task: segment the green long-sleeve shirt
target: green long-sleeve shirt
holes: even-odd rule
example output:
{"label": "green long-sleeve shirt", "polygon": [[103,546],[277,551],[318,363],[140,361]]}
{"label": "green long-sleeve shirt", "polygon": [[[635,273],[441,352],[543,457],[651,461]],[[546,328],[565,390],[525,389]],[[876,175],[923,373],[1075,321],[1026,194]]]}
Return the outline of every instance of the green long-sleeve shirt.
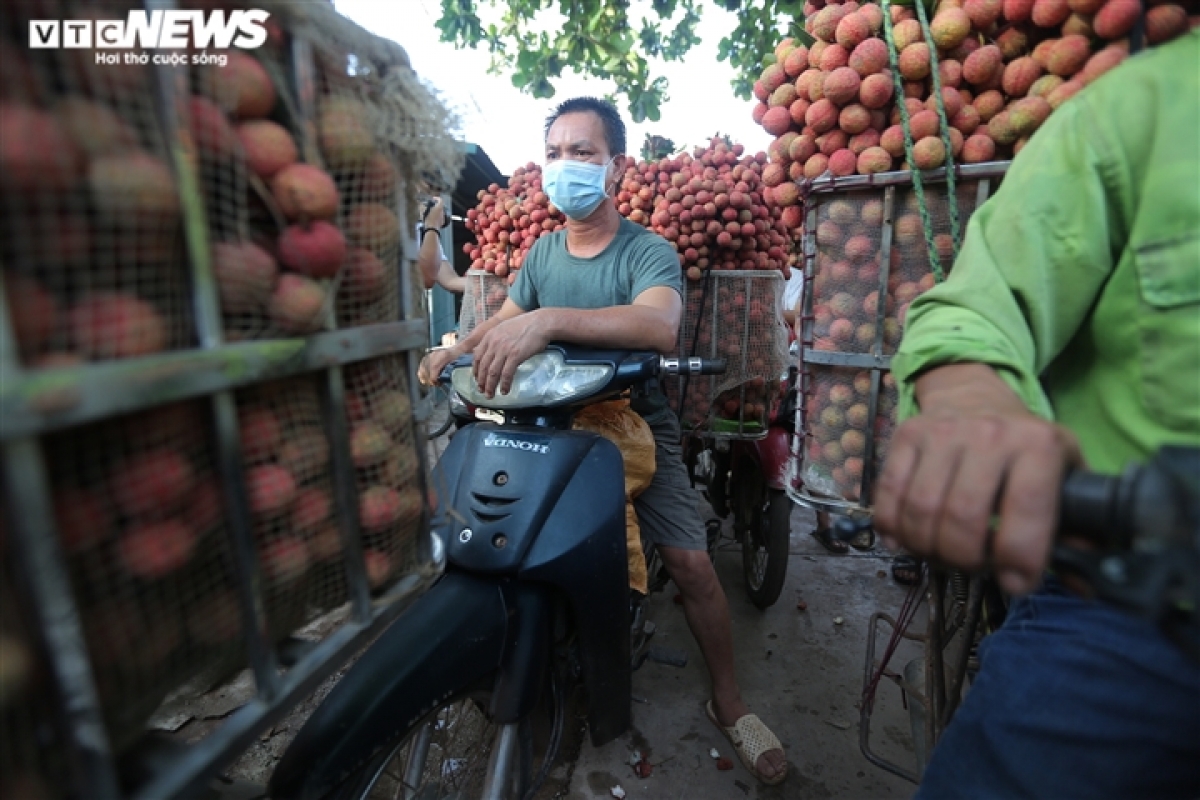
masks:
{"label": "green long-sleeve shirt", "polygon": [[1200,444],[1200,30],[1177,40],[1132,58],[1088,87],[1056,111],[1015,160],[996,195],[973,214],[958,260],[947,280],[912,303],[893,369],[901,390],[899,412],[902,419],[916,413],[912,382],[923,370],[948,363],[977,362],[992,365],[1033,411],[1061,422],[1077,434],[1090,468],[1113,473],[1167,443]]}

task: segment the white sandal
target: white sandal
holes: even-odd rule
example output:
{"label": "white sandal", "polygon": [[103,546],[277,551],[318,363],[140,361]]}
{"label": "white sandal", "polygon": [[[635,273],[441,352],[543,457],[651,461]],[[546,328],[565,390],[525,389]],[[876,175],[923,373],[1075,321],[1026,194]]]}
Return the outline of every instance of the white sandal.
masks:
{"label": "white sandal", "polygon": [[711,699],[705,705],[707,717],[729,740],[746,769],[761,782],[767,785],[777,785],[786,778],[788,766],[785,759],[782,769],[773,777],[768,778],[760,774],[757,765],[758,760],[763,754],[772,750],[783,750],[781,743],[772,731],[754,714],[748,714],[738,719],[732,727],[724,727],[715,715]]}

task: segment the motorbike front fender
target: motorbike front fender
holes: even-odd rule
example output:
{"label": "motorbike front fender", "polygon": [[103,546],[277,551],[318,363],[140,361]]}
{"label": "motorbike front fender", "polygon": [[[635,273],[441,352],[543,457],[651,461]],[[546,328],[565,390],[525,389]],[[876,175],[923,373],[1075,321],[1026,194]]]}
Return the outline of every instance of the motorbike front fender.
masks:
{"label": "motorbike front fender", "polygon": [[374,754],[379,746],[407,734],[423,717],[456,692],[474,684],[500,667],[506,644],[508,611],[500,583],[494,579],[482,579],[451,571],[401,615],[357,661],[309,718],[282,757],[270,781],[269,796],[274,800],[317,800],[335,788]]}
{"label": "motorbike front fender", "polygon": [[775,490],[786,490],[788,466],[791,456],[789,431],[780,426],[773,426],[768,429],[766,437],[752,442],[754,451],[768,488]]}

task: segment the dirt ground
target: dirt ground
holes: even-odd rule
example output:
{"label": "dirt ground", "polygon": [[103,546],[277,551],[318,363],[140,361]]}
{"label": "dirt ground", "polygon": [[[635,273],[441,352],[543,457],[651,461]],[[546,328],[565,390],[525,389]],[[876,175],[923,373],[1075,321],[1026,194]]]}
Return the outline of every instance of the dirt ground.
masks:
{"label": "dirt ground", "polygon": [[[814,521],[811,512],[797,507],[792,516],[792,543],[787,582],[777,604],[760,612],[747,600],[742,586],[740,549],[730,540],[717,557],[717,570],[730,601],[739,680],[746,702],[781,739],[789,760],[789,775],[782,784],[771,788],[758,783],[738,761],[729,743],[703,713],[709,682],[700,655],[675,598],[673,584],[654,598],[651,619],[658,625],[654,644],[687,653],[687,667],[679,668],[649,661],[635,674],[634,728],[601,749],[585,743],[575,762],[562,766],[556,776],[569,782],[568,800],[612,797],[613,787],[620,786],[627,797],[659,800],[802,799],[842,798],[879,800],[910,797],[916,787],[870,764],[859,750],[859,709],[869,617],[878,609],[894,615],[906,591],[893,582],[884,552],[838,556],[828,553],[809,535]],[[872,723],[872,745],[880,754],[911,770],[914,759],[909,720],[896,685],[882,681]],[[649,778],[639,780],[631,765],[635,752],[654,767]],[[893,662],[894,670],[918,655],[917,649],[906,642]],[[709,752],[714,748],[734,762],[734,769],[721,772]]]}

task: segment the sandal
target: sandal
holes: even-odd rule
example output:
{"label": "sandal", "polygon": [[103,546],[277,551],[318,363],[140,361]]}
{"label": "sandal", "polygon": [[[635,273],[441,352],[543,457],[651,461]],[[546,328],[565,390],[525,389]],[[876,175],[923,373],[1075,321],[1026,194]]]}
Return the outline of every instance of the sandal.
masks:
{"label": "sandal", "polygon": [[849,547],[846,542],[836,538],[832,535],[832,529],[827,528],[816,528],[809,533],[815,539],[830,552],[837,555],[845,555],[848,551]]}
{"label": "sandal", "polygon": [[738,719],[732,727],[724,727],[717,718],[710,699],[705,706],[706,714],[710,720],[728,739],[745,767],[756,779],[767,785],[777,785],[786,778],[788,769],[786,759],[780,772],[770,778],[761,775],[757,768],[757,761],[763,754],[772,750],[783,750],[782,745],[772,731],[754,714],[748,714]]}
{"label": "sandal", "polygon": [[849,541],[849,546],[861,552],[871,551],[874,547],[876,539],[876,535],[873,527],[868,527]]}
{"label": "sandal", "polygon": [[893,579],[897,584],[905,586],[913,586],[920,582],[922,571],[922,563],[920,559],[909,555],[898,555],[893,558],[891,569]]}

